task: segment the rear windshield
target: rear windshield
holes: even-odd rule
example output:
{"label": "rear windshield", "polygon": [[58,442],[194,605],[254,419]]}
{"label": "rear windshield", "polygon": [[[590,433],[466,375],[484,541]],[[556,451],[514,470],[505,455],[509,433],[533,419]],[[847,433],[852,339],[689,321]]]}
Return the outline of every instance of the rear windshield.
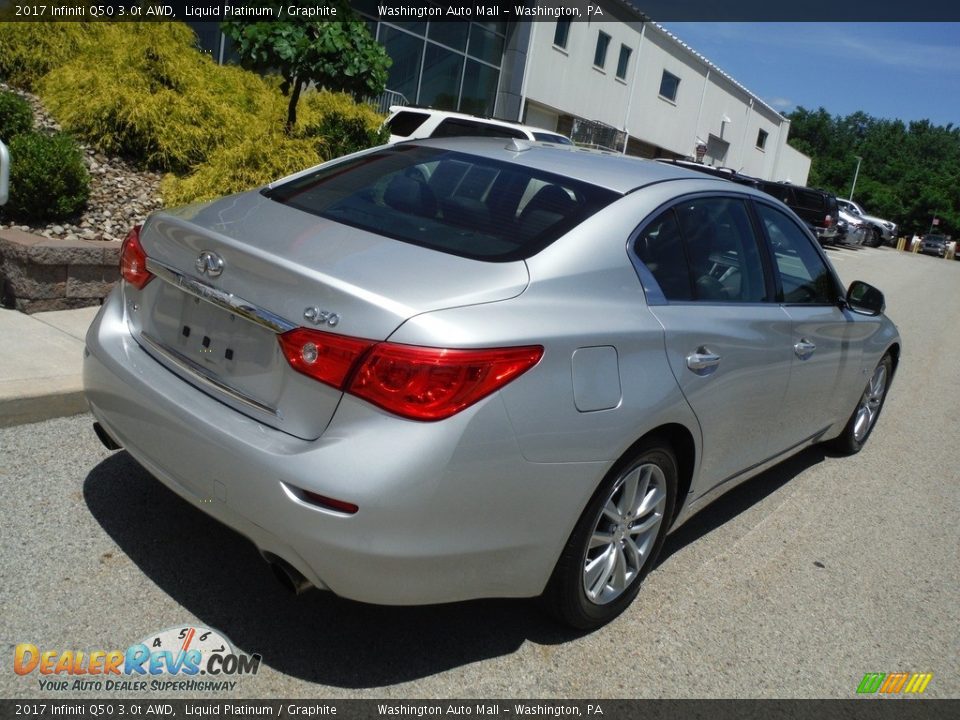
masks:
{"label": "rear windshield", "polygon": [[551,174],[474,155],[402,144],[315,171],[262,193],[276,201],[346,225],[447,253],[486,261],[506,261],[529,258],[620,196],[617,192]]}
{"label": "rear windshield", "polygon": [[401,137],[408,137],[420,127],[430,116],[426,113],[410,111],[401,111],[392,118],[388,120],[388,124],[391,134]]}

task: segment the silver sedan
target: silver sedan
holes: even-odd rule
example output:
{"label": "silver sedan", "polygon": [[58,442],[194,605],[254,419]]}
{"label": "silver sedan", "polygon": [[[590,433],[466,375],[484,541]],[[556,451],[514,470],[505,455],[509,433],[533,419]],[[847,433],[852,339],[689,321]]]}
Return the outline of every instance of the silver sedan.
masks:
{"label": "silver sedan", "polygon": [[252,540],[285,584],[298,592],[314,585],[350,599],[382,604],[425,604],[481,597],[543,597],[549,610],[567,624],[587,629],[607,622],[629,606],[669,532],[733,486],[811,444],[828,441],[845,454],[859,451],[875,425],[900,357],[900,339],[877,289],[856,281],[845,291],[816,241],[792,212],[767,194],[678,168],[627,157],[513,140],[466,138],[398,143],[333,161],[256,190],[204,204],[159,212],[129,233],[122,250],[122,279],[86,336],[85,387],[100,438],[110,447],[122,447],[170,489]]}

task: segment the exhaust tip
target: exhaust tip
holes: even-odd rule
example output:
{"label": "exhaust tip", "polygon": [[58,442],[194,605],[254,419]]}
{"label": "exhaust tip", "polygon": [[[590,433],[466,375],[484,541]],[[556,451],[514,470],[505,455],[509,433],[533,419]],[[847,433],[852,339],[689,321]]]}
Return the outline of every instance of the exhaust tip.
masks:
{"label": "exhaust tip", "polygon": [[99,422],[95,422],[93,425],[94,432],[101,442],[107,449],[112,451],[115,450],[122,449],[122,446],[113,439],[106,431]]}
{"label": "exhaust tip", "polygon": [[289,591],[294,595],[301,595],[313,587],[312,583],[301,573],[291,565],[280,557],[265,552],[264,556],[277,580]]}

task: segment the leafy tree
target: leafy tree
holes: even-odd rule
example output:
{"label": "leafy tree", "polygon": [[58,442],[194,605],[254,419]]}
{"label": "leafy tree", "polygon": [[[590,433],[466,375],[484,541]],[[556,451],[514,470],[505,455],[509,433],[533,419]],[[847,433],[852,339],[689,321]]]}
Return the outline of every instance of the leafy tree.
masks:
{"label": "leafy tree", "polygon": [[789,115],[791,122],[790,144],[812,158],[809,184],[825,188],[844,198],[849,196],[859,155],[862,159],[854,199],[872,214],[898,222],[902,234],[929,231],[934,214],[940,219],[940,231],[960,236],[960,130],[951,124],[941,128],[924,119],[906,124],[899,120],[876,119],[860,111],[844,117],[833,117],[823,108],[813,111],[801,107]]}
{"label": "leafy tree", "polygon": [[[391,62],[384,48],[373,39],[366,26],[353,12],[344,0],[334,0],[326,3],[326,7],[335,8],[337,20],[321,19],[316,20],[298,19],[283,21],[234,20],[220,23],[224,33],[233,40],[242,66],[262,73],[277,72],[283,77],[282,91],[289,97],[286,130],[291,133],[297,121],[297,106],[302,90],[310,83],[334,91],[348,92],[356,99],[380,94],[386,86],[388,69]],[[315,3],[302,0],[280,2],[265,0],[258,5],[274,7],[274,18],[288,16],[286,8],[292,5],[315,8]]]}

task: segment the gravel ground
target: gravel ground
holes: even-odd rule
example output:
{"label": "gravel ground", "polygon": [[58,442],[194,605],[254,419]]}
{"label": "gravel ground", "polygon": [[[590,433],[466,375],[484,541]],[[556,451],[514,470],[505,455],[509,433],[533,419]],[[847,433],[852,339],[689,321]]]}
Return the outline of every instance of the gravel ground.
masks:
{"label": "gravel ground", "polygon": [[[147,215],[162,206],[159,191],[161,174],[140,169],[121,159],[107,156],[81,143],[90,177],[90,196],[83,213],[69,221],[60,220],[51,222],[36,221],[29,223],[0,218],[0,228],[16,228],[51,238],[95,240],[122,240],[132,226],[143,222]],[[60,131],[60,127],[36,96],[0,82],[0,91],[14,92],[28,100],[34,113],[35,129],[46,132]]]}
{"label": "gravel ground", "polygon": [[586,636],[561,630],[542,617],[532,601],[484,601],[432,608],[380,608],[343,601],[315,592],[295,600],[280,589],[250,544],[193,509],[149,477],[124,453],[106,452],[91,434],[89,415],[0,430],[0,480],[4,485],[0,537],[0,637],[7,667],[0,675],[0,697],[53,697],[39,690],[36,677],[18,677],[9,669],[15,643],[31,642],[48,649],[121,649],[157,630],[194,623],[219,629],[243,651],[262,653],[264,667],[229,694],[237,697],[420,698],[497,697],[852,697],[864,672],[933,672],[926,697],[960,697],[960,543],[955,521],[960,514],[956,430],[960,425],[960,391],[953,360],[960,355],[960,264],[881,249],[829,251],[845,281],[861,278],[881,286],[904,339],[903,361],[879,425],[865,450],[855,458],[833,458],[816,447],[734,490],[668,538],[663,558],[633,606],[611,625]]}

